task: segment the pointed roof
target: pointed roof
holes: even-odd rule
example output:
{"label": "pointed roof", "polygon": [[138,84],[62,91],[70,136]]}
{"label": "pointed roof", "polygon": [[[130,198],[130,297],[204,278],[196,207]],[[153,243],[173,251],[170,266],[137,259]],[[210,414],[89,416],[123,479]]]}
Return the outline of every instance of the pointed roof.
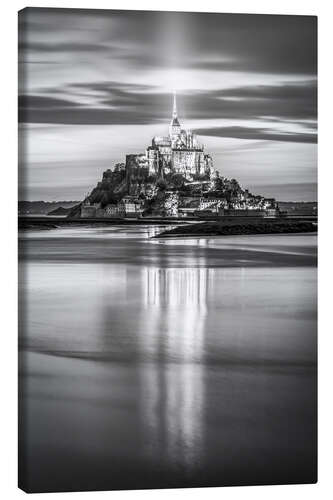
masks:
{"label": "pointed roof", "polygon": [[177,112],[176,95],[176,91],[173,91],[173,118],[177,118]]}
{"label": "pointed roof", "polygon": [[177,115],[175,118],[174,116],[171,122],[171,125],[178,126],[180,127],[180,125]]}
{"label": "pointed roof", "polygon": [[173,126],[179,126],[180,128],[180,125],[177,114],[177,110],[176,95],[176,91],[174,91],[173,94],[173,108],[171,124]]}

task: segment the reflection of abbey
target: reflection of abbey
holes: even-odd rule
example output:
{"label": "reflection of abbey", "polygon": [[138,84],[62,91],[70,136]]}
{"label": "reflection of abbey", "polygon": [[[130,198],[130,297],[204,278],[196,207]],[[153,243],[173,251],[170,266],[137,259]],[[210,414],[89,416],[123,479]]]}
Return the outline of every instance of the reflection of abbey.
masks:
{"label": "reflection of abbey", "polygon": [[169,128],[169,136],[155,136],[152,141],[152,145],[148,147],[144,154],[126,155],[126,171],[129,178],[134,169],[145,169],[148,176],[157,176],[162,179],[168,174],[181,174],[185,179],[190,180],[205,176],[210,177],[213,171],[212,160],[210,156],[204,153],[203,145],[199,143],[195,134],[188,130],[182,129],[177,116],[176,94],[174,94],[172,119]]}

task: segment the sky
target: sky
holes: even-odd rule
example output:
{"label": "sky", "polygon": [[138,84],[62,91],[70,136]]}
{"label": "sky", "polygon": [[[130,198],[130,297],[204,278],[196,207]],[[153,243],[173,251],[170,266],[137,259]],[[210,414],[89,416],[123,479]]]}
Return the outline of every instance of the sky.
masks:
{"label": "sky", "polygon": [[317,197],[317,19],[310,16],[288,16],[97,10],[27,8],[19,13],[19,200],[80,200],[97,184],[104,170],[124,161],[126,154],[144,152],[154,135],[167,135],[172,109],[172,91],[177,91],[178,116],[182,127],[193,130],[213,158],[214,166],[223,176],[237,179],[244,188],[249,188],[255,193],[286,201],[315,201]]}

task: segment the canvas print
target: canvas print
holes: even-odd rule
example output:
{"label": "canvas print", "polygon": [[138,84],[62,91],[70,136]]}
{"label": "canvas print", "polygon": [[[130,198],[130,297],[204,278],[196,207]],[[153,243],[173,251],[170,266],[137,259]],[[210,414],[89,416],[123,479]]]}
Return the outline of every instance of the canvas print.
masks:
{"label": "canvas print", "polygon": [[314,483],[317,479],[317,21],[315,17],[182,12],[27,8],[19,12],[19,208],[19,487],[27,492],[43,492]]}

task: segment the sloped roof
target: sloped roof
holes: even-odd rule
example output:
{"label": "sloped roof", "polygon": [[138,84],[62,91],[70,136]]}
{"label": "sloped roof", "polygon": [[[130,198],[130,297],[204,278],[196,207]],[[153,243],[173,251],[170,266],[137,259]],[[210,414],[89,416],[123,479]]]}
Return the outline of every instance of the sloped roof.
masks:
{"label": "sloped roof", "polygon": [[180,127],[180,123],[179,122],[178,117],[174,117],[171,122],[172,127],[173,126],[177,126]]}

